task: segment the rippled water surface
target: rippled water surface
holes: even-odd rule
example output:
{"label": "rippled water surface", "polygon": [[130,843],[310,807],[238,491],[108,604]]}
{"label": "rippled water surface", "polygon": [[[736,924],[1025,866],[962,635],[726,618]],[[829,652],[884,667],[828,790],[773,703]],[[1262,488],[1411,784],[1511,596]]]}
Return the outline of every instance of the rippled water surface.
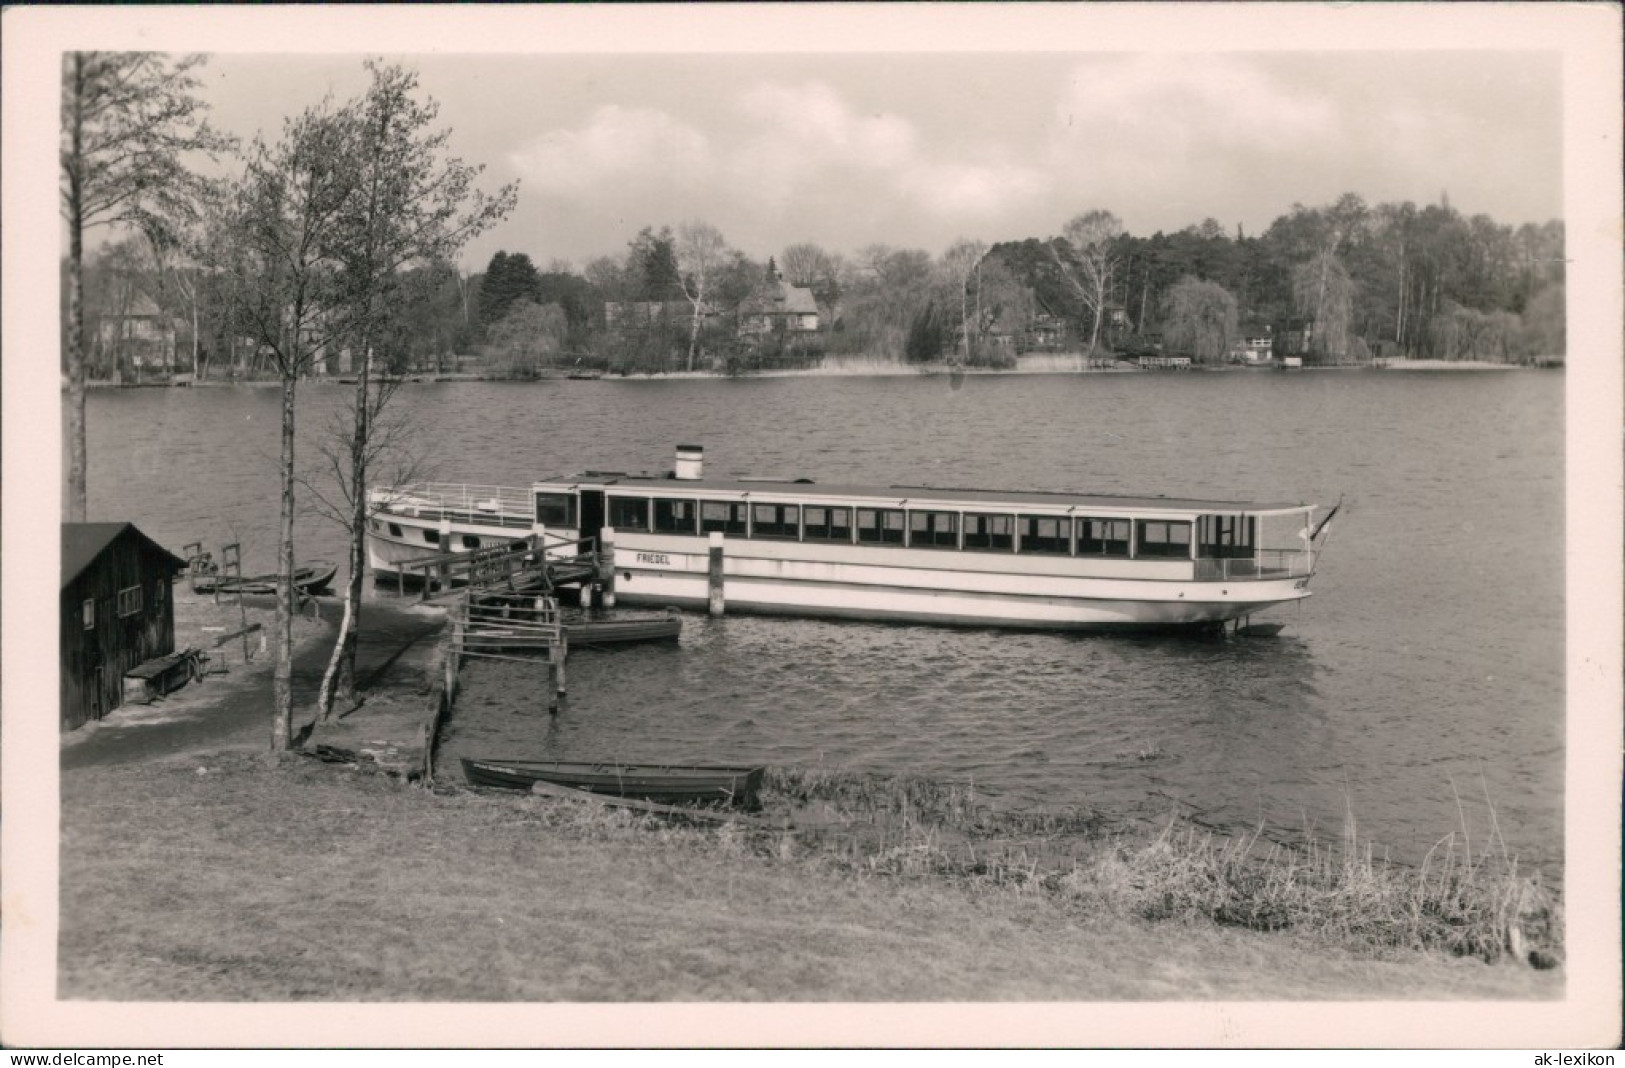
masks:
{"label": "rippled water surface", "polygon": [[[543,474],[584,469],[666,469],[676,442],[704,444],[708,473],[791,475],[838,481],[1345,501],[1309,602],[1269,614],[1289,626],[1279,638],[1228,641],[1042,634],[687,614],[679,645],[572,651],[568,709],[555,719],[540,711],[543,674],[537,665],[479,663],[445,742],[446,754],[809,764],[970,780],[993,804],[1088,808],[1153,819],[1178,809],[1214,824],[1339,834],[1347,811],[1380,847],[1414,860],[1465,818],[1476,838],[1496,822],[1510,849],[1556,874],[1561,862],[1563,713],[1562,375],[1553,372],[971,376],[956,390],[942,377],[412,384],[395,401],[444,480],[522,485]],[[278,396],[273,388],[97,391],[90,396],[90,518],[130,518],[168,546],[241,540],[248,570],[270,570],[275,541]],[[320,430],[350,396],[343,386],[302,386],[302,461],[318,466]],[[314,518],[300,520],[300,557],[343,559],[341,535]]]}

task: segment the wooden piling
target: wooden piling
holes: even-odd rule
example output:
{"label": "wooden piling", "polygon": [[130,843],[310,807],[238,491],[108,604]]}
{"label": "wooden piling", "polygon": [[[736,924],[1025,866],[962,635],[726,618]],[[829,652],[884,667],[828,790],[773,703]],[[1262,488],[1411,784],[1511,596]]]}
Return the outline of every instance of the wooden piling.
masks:
{"label": "wooden piling", "polygon": [[708,585],[709,615],[722,616],[725,610],[724,581],[724,534],[719,531],[712,531],[709,535]]}
{"label": "wooden piling", "polygon": [[600,533],[599,571],[602,588],[602,606],[607,609],[615,607],[616,600],[615,581],[615,553],[613,528],[605,526]]}
{"label": "wooden piling", "polygon": [[557,639],[550,648],[549,655],[553,666],[555,699],[560,703],[564,700],[567,688],[566,683],[566,664],[568,652],[568,643],[566,632],[561,628]]}

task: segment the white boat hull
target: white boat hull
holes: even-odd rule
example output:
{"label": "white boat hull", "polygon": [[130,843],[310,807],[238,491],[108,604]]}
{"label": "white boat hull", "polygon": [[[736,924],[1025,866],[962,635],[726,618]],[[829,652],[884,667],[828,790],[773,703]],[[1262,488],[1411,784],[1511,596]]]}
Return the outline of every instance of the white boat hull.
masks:
{"label": "white boat hull", "polygon": [[[1191,560],[1144,561],[970,553],[911,548],[873,549],[859,546],[735,539],[724,543],[723,599],[727,612],[1032,629],[1102,629],[1217,624],[1310,596],[1307,576],[1300,572],[1225,581],[1195,580]],[[705,609],[710,603],[709,554],[705,539],[622,533],[615,544],[616,603]],[[369,559],[375,574],[399,574],[402,563],[437,551],[424,534],[439,528],[392,516],[403,535],[369,534]],[[515,530],[452,523],[454,551],[467,551],[461,535],[477,536],[483,548],[513,540]],[[548,535],[573,540],[577,532],[559,528]]]}

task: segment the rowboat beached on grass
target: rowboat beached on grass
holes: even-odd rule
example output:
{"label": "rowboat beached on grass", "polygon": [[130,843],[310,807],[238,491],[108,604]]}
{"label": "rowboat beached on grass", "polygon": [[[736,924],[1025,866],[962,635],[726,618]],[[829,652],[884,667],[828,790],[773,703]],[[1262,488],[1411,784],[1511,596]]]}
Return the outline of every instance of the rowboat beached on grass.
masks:
{"label": "rowboat beached on grass", "polygon": [[766,770],[762,767],[667,765],[480,759],[462,758],[466,781],[475,786],[527,790],[538,781],[600,794],[670,802],[729,802],[754,805]]}

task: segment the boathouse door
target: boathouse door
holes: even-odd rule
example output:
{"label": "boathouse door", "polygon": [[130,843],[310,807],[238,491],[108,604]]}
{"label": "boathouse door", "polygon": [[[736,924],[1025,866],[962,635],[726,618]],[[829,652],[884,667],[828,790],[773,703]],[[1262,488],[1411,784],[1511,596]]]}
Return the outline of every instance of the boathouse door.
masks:
{"label": "boathouse door", "polygon": [[604,525],[605,516],[604,495],[603,491],[582,489],[580,493],[580,522],[578,537],[582,539],[598,537]]}

